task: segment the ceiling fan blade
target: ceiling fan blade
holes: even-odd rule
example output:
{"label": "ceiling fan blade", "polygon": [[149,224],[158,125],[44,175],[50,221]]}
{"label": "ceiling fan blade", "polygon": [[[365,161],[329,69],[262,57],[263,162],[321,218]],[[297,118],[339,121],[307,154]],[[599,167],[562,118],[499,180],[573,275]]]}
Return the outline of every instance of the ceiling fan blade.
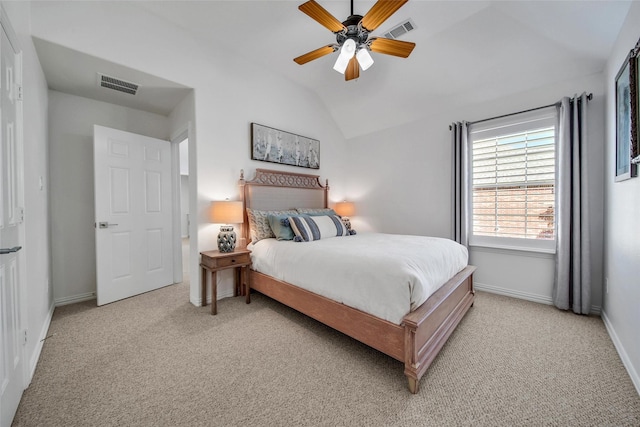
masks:
{"label": "ceiling fan blade", "polygon": [[383,38],[376,38],[371,42],[370,49],[374,52],[406,58],[410,55],[415,46],[415,43],[398,40],[395,40]]}
{"label": "ceiling fan blade", "polygon": [[345,72],[345,81],[350,81],[348,80],[356,79],[359,77],[359,73],[360,67],[356,57],[354,55],[349,62],[349,63]]}
{"label": "ceiling fan blade", "polygon": [[345,29],[344,25],[314,0],[310,0],[299,6],[299,10],[306,14],[313,19],[334,33],[339,32]]}
{"label": "ceiling fan blade", "polygon": [[370,32],[374,30],[406,3],[409,0],[378,0],[376,4],[371,8],[361,20],[362,26]]}
{"label": "ceiling fan blade", "polygon": [[294,59],[294,61],[300,65],[302,65],[306,63],[332,53],[335,51],[334,45],[327,45],[315,50],[309,52]]}

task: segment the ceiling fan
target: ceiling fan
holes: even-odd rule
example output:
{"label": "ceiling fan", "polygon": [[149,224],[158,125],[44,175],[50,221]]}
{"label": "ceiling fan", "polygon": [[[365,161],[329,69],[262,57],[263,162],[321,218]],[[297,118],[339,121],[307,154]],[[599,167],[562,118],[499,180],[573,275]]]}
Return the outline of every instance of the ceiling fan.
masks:
{"label": "ceiling fan", "polygon": [[314,0],[310,0],[299,6],[299,10],[306,14],[331,31],[336,35],[336,43],[325,46],[309,52],[294,59],[295,62],[301,65],[329,54],[341,50],[333,69],[345,75],[345,80],[348,81],[359,77],[360,67],[364,71],[374,63],[369,51],[406,58],[410,55],[416,43],[377,37],[370,37],[370,33],[380,26],[387,19],[409,0],[378,0],[370,10],[363,16],[353,14],[353,0],[351,0],[351,15],[343,22],[339,21]]}

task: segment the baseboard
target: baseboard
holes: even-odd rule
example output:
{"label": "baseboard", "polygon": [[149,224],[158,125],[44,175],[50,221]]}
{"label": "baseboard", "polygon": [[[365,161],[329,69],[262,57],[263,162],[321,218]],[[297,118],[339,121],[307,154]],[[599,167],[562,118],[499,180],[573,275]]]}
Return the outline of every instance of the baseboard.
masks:
{"label": "baseboard", "polygon": [[29,361],[28,374],[27,382],[25,385],[25,390],[27,386],[28,387],[32,380],[44,345],[52,319],[55,307],[55,304],[52,303],[50,307],[44,323],[39,335],[35,344],[34,350]]}
{"label": "baseboard", "polygon": [[[553,305],[553,301],[551,297],[545,295],[541,295],[504,288],[480,283],[474,282],[474,289],[487,292],[511,297],[549,305]],[[589,314],[600,315],[601,311],[601,306],[592,306]]]}
{"label": "baseboard", "polygon": [[56,307],[75,303],[82,302],[94,299],[96,299],[96,295],[95,292],[89,292],[91,293],[80,294],[72,296],[55,299],[54,303]]}
{"label": "baseboard", "polygon": [[511,289],[494,286],[480,283],[474,282],[474,289],[491,293],[507,296],[530,301],[544,304],[549,305],[554,305],[551,297],[543,295],[539,295],[531,293],[519,291]]}
{"label": "baseboard", "polygon": [[622,362],[626,369],[637,391],[638,395],[640,395],[640,376],[633,365],[622,344],[604,310],[601,310],[601,318],[602,318],[608,333],[620,357]]}
{"label": "baseboard", "polygon": [[[225,291],[227,292],[218,293],[217,298],[218,301],[224,298],[233,297],[235,296],[232,288],[231,290]],[[199,297],[194,299],[190,299],[190,301],[193,305],[198,306],[202,306],[202,299]],[[207,298],[207,305],[211,303],[211,297],[210,294]]]}

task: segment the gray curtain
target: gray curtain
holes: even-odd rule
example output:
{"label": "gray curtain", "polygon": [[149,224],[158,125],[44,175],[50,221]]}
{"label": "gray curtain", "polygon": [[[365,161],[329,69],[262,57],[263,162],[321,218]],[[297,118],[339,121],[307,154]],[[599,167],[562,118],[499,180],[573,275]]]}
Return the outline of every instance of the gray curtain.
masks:
{"label": "gray curtain", "polygon": [[450,126],[452,142],[453,160],[452,170],[453,196],[452,207],[453,219],[452,239],[465,246],[468,246],[468,187],[467,182],[469,178],[468,155],[468,122],[455,122]]}
{"label": "gray curtain", "polygon": [[562,99],[558,107],[558,127],[556,171],[556,211],[557,233],[555,277],[553,292],[553,302],[559,308],[565,310],[570,309],[579,314],[589,314],[591,302],[590,244],[588,208],[587,139],[587,96],[584,92],[580,97]]}

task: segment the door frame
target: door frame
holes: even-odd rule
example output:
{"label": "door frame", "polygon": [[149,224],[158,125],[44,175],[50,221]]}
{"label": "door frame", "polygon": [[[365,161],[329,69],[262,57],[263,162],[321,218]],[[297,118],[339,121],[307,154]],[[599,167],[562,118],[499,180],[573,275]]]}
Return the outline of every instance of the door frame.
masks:
{"label": "door frame", "polygon": [[[18,286],[25,292],[19,292],[18,301],[20,311],[19,316],[21,329],[25,336],[21,350],[21,354],[24,373],[23,388],[25,390],[30,383],[35,371],[36,366],[30,367],[28,361],[26,349],[27,342],[28,337],[41,339],[33,334],[40,331],[33,331],[29,336],[28,331],[28,324],[26,316],[27,312],[27,297],[26,293],[27,273],[27,265],[26,261],[29,250],[25,243],[22,255],[19,259],[18,266]],[[17,151],[18,205],[21,212],[21,218],[18,226],[19,238],[22,243],[26,242],[25,209],[24,144],[23,93],[21,94],[17,106],[16,114],[17,128],[16,136],[17,140]],[[16,57],[16,81],[23,89],[23,52],[14,33],[10,34],[8,32],[9,39],[12,45],[17,52]],[[13,29],[8,19],[8,17],[4,17],[12,33]],[[40,352],[42,347],[36,344],[34,351]],[[3,8],[3,15],[6,13]],[[49,271],[46,276],[49,277]]]}
{"label": "door frame", "polygon": [[[173,246],[174,244],[173,258],[174,284],[183,282],[182,245],[181,220],[181,211],[180,160],[179,145],[184,139],[188,139],[189,155],[189,192],[188,196],[190,208],[192,204],[191,189],[193,185],[192,180],[192,164],[191,159],[194,151],[193,132],[191,120],[176,129],[170,137],[172,157],[172,181],[173,189],[172,193],[173,203]],[[197,243],[196,235],[191,231],[191,224],[189,224],[189,252],[191,256],[194,247]],[[188,264],[192,264],[190,255]],[[186,268],[190,271],[190,265]]]}

